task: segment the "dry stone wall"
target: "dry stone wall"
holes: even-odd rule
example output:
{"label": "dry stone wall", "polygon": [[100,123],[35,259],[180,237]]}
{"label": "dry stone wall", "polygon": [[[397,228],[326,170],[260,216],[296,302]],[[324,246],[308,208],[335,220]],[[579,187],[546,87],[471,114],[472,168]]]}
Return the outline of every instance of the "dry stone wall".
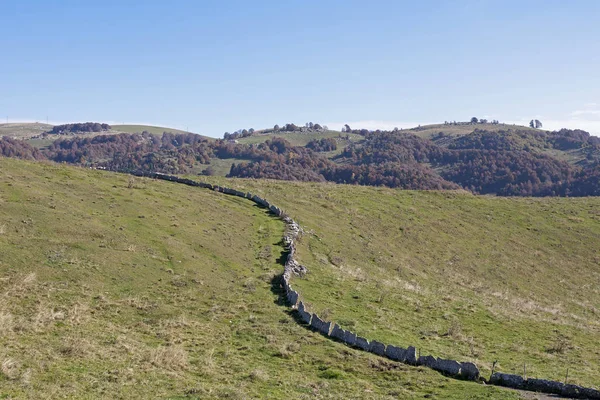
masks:
{"label": "dry stone wall", "polygon": [[[439,358],[429,355],[417,357],[417,351],[415,347],[411,346],[404,348],[369,340],[341,327],[335,323],[321,319],[316,313],[312,313],[306,308],[306,304],[300,299],[300,294],[291,287],[291,280],[294,275],[300,276],[307,272],[306,268],[297,262],[294,257],[296,252],[295,243],[301,232],[301,227],[280,208],[270,203],[265,199],[253,194],[241,192],[233,189],[159,173],[133,172],[133,175],[170,181],[211,190],[248,199],[259,205],[268,209],[272,213],[284,221],[286,227],[283,242],[288,255],[286,260],[282,277],[286,300],[292,308],[297,310],[299,320],[326,336],[333,338],[349,346],[363,350],[399,362],[431,368],[445,375],[456,378],[476,381],[480,379],[480,372],[477,366],[470,362],[461,362]],[[507,374],[496,372],[489,379],[488,384],[532,391],[554,394],[574,398],[600,399],[600,391],[560,382],[540,379],[526,379],[518,375]]]}
{"label": "dry stone wall", "polygon": [[526,379],[518,375],[499,373],[493,373],[489,381],[490,384],[524,390],[554,394],[566,397],[573,398],[600,399],[600,391],[595,389],[582,387],[577,385],[567,384],[560,382],[535,378]]}

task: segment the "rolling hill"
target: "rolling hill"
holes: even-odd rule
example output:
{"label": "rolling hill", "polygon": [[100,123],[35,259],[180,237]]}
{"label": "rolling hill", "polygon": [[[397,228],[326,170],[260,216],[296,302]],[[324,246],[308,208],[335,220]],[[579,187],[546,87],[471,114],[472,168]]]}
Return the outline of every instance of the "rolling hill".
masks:
{"label": "rolling hill", "polygon": [[[519,393],[446,378],[432,371],[393,363],[329,340],[299,325],[282,300],[277,278],[281,273],[282,223],[245,200],[166,182],[80,168],[0,158],[0,285],[1,351],[0,396],[32,398],[48,392],[64,397],[183,398],[261,397],[286,398],[340,397],[351,398],[517,398]],[[570,199],[493,198],[458,192],[424,192],[312,183],[213,178],[209,180],[267,197],[282,207],[306,229],[297,247],[299,260],[310,269],[305,278],[294,278],[294,284],[313,309],[341,325],[377,339],[415,345],[424,352],[474,361],[486,376],[495,360],[496,370],[521,373],[524,363],[530,376],[561,380],[569,367],[569,382],[598,387],[599,366],[596,342],[600,330],[599,305],[600,249],[594,245],[600,238],[600,201],[596,198]]]}
{"label": "rolling hill", "polygon": [[441,131],[445,136],[461,136],[470,134],[477,130],[482,130],[490,132],[495,132],[512,130],[516,130],[533,133],[534,132],[546,132],[542,130],[519,125],[499,123],[495,124],[489,123],[479,123],[475,124],[465,123],[460,123],[456,124],[450,123],[445,124],[433,124],[425,125],[403,130],[407,132],[426,139],[433,139],[437,137]]}
{"label": "rolling hill", "polygon": [[[33,139],[31,143],[36,143],[37,147],[41,147],[51,140],[61,137],[59,136],[49,136],[46,140],[36,138],[42,133],[50,131],[54,125],[35,122],[36,123],[10,123],[0,124],[0,137],[5,136],[22,139]],[[112,125],[111,130],[98,133],[81,133],[77,135],[88,137],[92,137],[101,134],[106,135],[128,133],[140,133],[144,131],[161,136],[163,132],[171,132],[176,134],[191,133],[177,129],[165,127],[145,125]],[[201,136],[205,139],[210,140],[215,139],[205,136]]]}
{"label": "rolling hill", "polygon": [[568,367],[570,380],[589,385],[600,385],[600,353],[595,344],[600,334],[600,292],[597,287],[600,274],[600,198],[565,199],[561,198],[508,198],[476,196],[460,191],[424,192],[325,184],[293,183],[258,180],[215,180],[269,198],[293,216],[308,231],[298,246],[299,260],[311,271],[302,279],[296,279],[294,284],[309,305],[328,320],[385,343],[411,344],[427,354],[475,362],[487,377],[495,360],[497,370],[522,374],[524,364],[529,375],[562,381]]}
{"label": "rolling hill", "polygon": [[[167,173],[188,173],[248,178],[260,178],[341,183],[411,189],[464,189],[479,194],[493,194],[503,196],[600,196],[600,139],[584,131],[563,129],[551,132],[516,126],[504,131],[502,124],[471,124],[461,123],[426,127],[429,131],[443,129],[428,139],[415,134],[416,130],[370,131],[363,129],[344,132],[326,131],[287,124],[285,128],[272,133],[244,131],[225,135],[226,140],[212,140],[196,134],[165,132],[159,135],[148,131],[107,135],[106,131],[95,134],[48,135],[47,139],[35,139],[19,142],[6,138],[0,141],[0,153],[9,156],[43,159],[114,170],[143,170]],[[126,128],[135,131],[143,128],[137,126]],[[62,139],[51,140],[50,136]],[[456,132],[460,127],[462,134]]]}
{"label": "rolling hill", "polygon": [[[146,125],[111,125],[111,132],[116,134],[121,133],[140,133],[145,131],[152,134],[161,135],[165,132],[170,132],[176,134],[180,134],[195,133],[172,128],[156,126]],[[214,138],[206,136],[198,135],[207,140],[215,140]]]}
{"label": "rolling hill", "polygon": [[273,282],[283,269],[279,262],[283,224],[249,202],[205,190],[93,170],[0,158],[0,344],[0,396],[10,398],[38,398],[42,396],[69,398],[303,398],[326,397],[365,398],[411,398],[434,397],[463,399],[467,392],[471,398],[518,398],[515,393],[492,387],[452,380],[430,370],[395,364],[329,340],[297,324]]}
{"label": "rolling hill", "polygon": [[0,137],[5,136],[17,138],[22,139],[27,139],[32,137],[37,136],[51,129],[52,125],[35,122],[36,123],[0,123]]}

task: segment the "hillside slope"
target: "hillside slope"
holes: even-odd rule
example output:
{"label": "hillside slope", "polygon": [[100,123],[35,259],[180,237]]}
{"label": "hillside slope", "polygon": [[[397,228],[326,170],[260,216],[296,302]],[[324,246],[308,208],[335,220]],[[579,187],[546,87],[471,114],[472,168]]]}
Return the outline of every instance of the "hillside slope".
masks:
{"label": "hillside slope", "polygon": [[[48,135],[49,138],[20,141],[7,138],[0,138],[0,155],[13,157],[43,159],[111,170],[141,170],[174,174],[188,173],[246,178],[259,178],[340,183],[422,190],[465,189],[478,194],[493,194],[501,196],[600,196],[600,139],[580,130],[564,130],[549,132],[525,128],[501,130],[501,124],[492,125],[495,130],[481,130],[486,124],[468,125],[471,133],[458,135],[441,132],[429,140],[406,131],[369,131],[364,129],[341,133],[305,129],[267,134],[253,132],[226,134],[227,140],[209,140],[197,134],[164,132],[160,135],[148,132],[129,134]],[[443,125],[449,129],[467,125]]]}
{"label": "hillside slope", "polygon": [[456,124],[451,123],[445,124],[435,124],[425,125],[403,130],[405,132],[413,134],[426,139],[433,139],[441,132],[449,136],[461,136],[470,134],[476,130],[484,130],[490,132],[494,132],[512,130],[517,130],[534,133],[537,132],[547,132],[542,130],[519,125],[500,123],[495,124],[489,123],[482,123],[472,124],[463,122]]}
{"label": "hillside slope", "polygon": [[[33,139],[32,143],[39,147],[43,146],[51,141],[62,137],[57,135],[51,135],[44,139],[33,138],[51,130],[54,125],[35,122],[36,123],[8,123],[0,124],[0,137],[5,136],[13,138],[26,139]],[[145,131],[156,135],[160,135],[164,132],[170,132],[176,134],[183,134],[192,133],[181,130],[167,127],[144,125],[112,125],[111,130],[95,133],[79,133],[78,136],[87,137],[93,137],[101,134],[105,135],[127,133],[140,133]],[[208,140],[213,140],[215,139],[205,136],[201,137]]]}
{"label": "hillside slope", "polygon": [[600,351],[596,343],[600,335],[600,198],[562,199],[501,198],[471,195],[464,192],[420,192],[338,185],[228,179],[227,184],[260,194],[281,206],[309,232],[298,245],[298,256],[311,272],[294,284],[313,310],[326,318],[367,337],[390,343],[415,346],[425,353],[455,359],[474,361],[487,375],[496,360],[496,371],[522,374],[524,365],[529,376],[563,381],[568,367],[570,382],[600,387]]}
{"label": "hillside slope", "polygon": [[68,398],[341,398],[466,398],[516,398],[516,393],[448,379],[432,371],[390,363],[330,341],[295,323],[287,308],[280,300],[276,278],[280,273],[282,223],[246,201],[205,190],[93,170],[0,158],[0,397],[17,398],[61,397]]}
{"label": "hillside slope", "polygon": [[5,136],[24,139],[39,135],[42,133],[52,129],[52,125],[40,123],[8,123],[0,124],[0,137]]}
{"label": "hillside slope", "polygon": [[[181,134],[194,133],[177,129],[166,127],[146,125],[112,125],[111,133],[141,133],[145,131],[153,134],[160,135],[166,132],[170,132],[176,134]],[[214,138],[206,136],[200,135],[203,139],[210,140],[215,140]]]}

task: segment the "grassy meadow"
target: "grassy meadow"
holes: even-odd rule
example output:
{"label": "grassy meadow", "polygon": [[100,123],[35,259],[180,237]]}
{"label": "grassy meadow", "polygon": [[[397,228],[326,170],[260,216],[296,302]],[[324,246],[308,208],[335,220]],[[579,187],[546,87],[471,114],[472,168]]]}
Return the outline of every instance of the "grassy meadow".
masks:
{"label": "grassy meadow", "polygon": [[[195,133],[177,129],[166,127],[155,126],[145,125],[111,125],[111,133],[140,133],[144,131],[157,135],[161,135],[165,132],[170,132],[176,134],[180,134]],[[214,140],[214,138],[203,136],[206,139],[210,140]]]}
{"label": "grassy meadow", "polygon": [[568,382],[600,387],[600,198],[504,198],[472,195],[466,192],[422,192],[342,185],[249,180],[220,180],[212,179],[231,186],[258,193],[280,206],[301,224],[306,231],[298,246],[298,259],[310,269],[305,278],[296,278],[294,286],[313,311],[365,337],[403,346],[414,345],[421,353],[474,362],[480,367],[483,376],[488,377],[494,360],[498,371],[523,374],[524,367],[528,376],[564,381],[568,369]]}
{"label": "grassy meadow", "polygon": [[500,123],[496,124],[487,123],[483,124],[477,123],[479,124],[467,124],[453,125],[437,124],[425,125],[409,129],[405,129],[404,132],[416,135],[426,139],[431,139],[436,137],[440,132],[444,132],[446,135],[459,136],[470,134],[477,129],[492,132],[513,130],[528,131],[541,131],[538,129],[531,128],[527,126]]}
{"label": "grassy meadow", "polygon": [[[81,168],[0,158],[0,398],[144,399],[269,398],[356,398],[367,399],[422,398],[459,399],[518,398],[517,392],[447,378],[433,371],[393,363],[332,341],[296,323],[292,312],[281,301],[279,284],[282,223],[248,201],[196,188]],[[380,303],[373,303],[375,275],[359,281],[342,272],[344,268],[380,274],[373,261],[361,263],[374,255],[366,242],[348,252],[346,247],[361,243],[360,235],[370,238],[393,221],[387,217],[379,229],[376,221],[365,221],[364,235],[346,224],[366,212],[368,189],[343,187],[227,180],[231,185],[252,186],[279,201],[315,235],[306,235],[299,254],[312,270],[306,280],[296,282],[316,310],[330,309],[330,317],[356,318],[355,328],[373,336],[396,338],[392,328],[418,311],[392,308],[399,301],[391,294]],[[426,271],[427,259],[411,268],[412,280],[431,292]],[[351,290],[359,291],[356,305],[365,304],[365,310],[340,306]],[[392,326],[367,313],[377,307],[383,315],[396,315]],[[404,242],[389,251],[401,260],[411,256]],[[568,222],[579,230],[591,224],[582,213],[580,222]],[[400,194],[406,203],[422,197],[422,193]],[[422,299],[421,315],[437,316]],[[337,224],[326,219],[338,211],[342,219]],[[394,205],[399,192],[385,191]],[[320,255],[331,257],[338,267],[319,259]],[[357,209],[353,217],[342,203],[354,204],[346,208]],[[393,287],[384,281],[383,293]],[[327,287],[326,282],[335,282],[340,287]]]}
{"label": "grassy meadow", "polygon": [[15,138],[25,139],[42,134],[42,133],[52,129],[52,125],[36,122],[34,123],[0,123],[0,136],[17,137]]}

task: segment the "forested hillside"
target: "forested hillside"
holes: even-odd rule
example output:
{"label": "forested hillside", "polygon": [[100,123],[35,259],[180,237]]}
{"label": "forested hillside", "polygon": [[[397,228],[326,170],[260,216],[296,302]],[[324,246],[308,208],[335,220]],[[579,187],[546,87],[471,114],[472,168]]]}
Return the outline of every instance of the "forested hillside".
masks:
{"label": "forested hillside", "polygon": [[[166,132],[161,135],[147,133],[67,137],[53,141],[44,148],[36,149],[24,141],[4,138],[0,141],[0,154],[10,157],[42,159],[113,170],[143,170],[170,173],[214,174],[213,164],[220,160],[231,160],[227,176],[307,181],[319,181],[410,189],[464,189],[480,194],[493,194],[505,196],[600,196],[600,139],[580,130],[545,131],[527,128],[489,131],[475,127],[471,133],[461,135],[446,133],[442,130],[431,138],[424,138],[411,131],[375,131],[346,129],[335,136],[319,126],[295,131],[296,125],[288,124],[282,129],[256,133],[252,129],[225,135],[227,139],[212,141],[196,134]],[[236,138],[254,139],[240,144]],[[84,129],[93,128],[84,124],[74,124]],[[289,140],[304,144],[294,146]],[[304,142],[297,138],[305,136]]]}

